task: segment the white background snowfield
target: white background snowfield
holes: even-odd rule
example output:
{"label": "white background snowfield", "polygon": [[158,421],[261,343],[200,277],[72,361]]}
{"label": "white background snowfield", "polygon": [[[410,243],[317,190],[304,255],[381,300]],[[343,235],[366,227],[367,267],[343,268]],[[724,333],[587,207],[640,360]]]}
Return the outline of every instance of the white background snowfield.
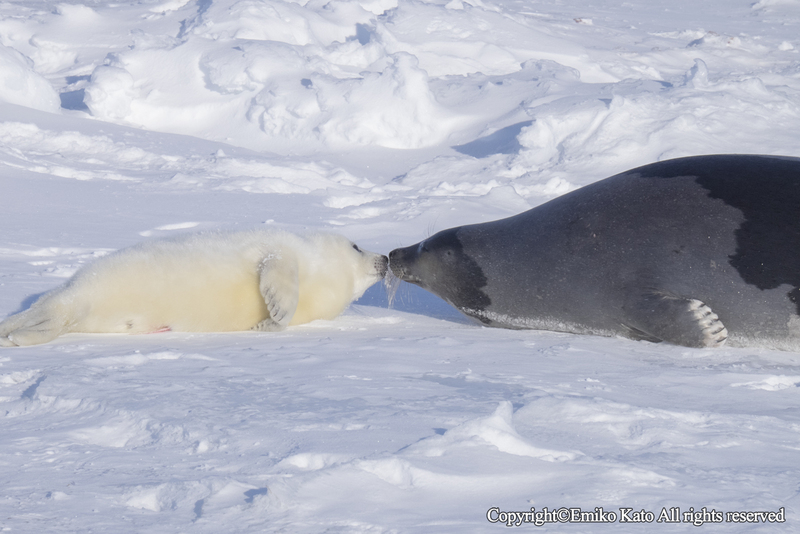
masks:
{"label": "white background snowfield", "polygon": [[[178,232],[261,227],[339,231],[366,249],[386,253],[445,228],[510,216],[593,181],[654,160],[705,153],[800,154],[800,0],[673,0],[669,2],[588,0],[6,0],[0,3],[0,317],[25,308],[40,294],[62,283],[82,265],[117,248]],[[737,532],[796,533],[800,519],[800,354],[754,349],[699,350],[612,338],[481,328],[431,295],[403,283],[391,309],[379,284],[339,318],[268,334],[67,335],[45,346],[0,350],[0,531],[35,532],[294,532],[430,533],[497,532],[508,527],[487,521],[487,510],[574,509],[785,511],[785,522],[736,524]],[[614,524],[556,524],[560,532],[712,532],[721,526]]]}

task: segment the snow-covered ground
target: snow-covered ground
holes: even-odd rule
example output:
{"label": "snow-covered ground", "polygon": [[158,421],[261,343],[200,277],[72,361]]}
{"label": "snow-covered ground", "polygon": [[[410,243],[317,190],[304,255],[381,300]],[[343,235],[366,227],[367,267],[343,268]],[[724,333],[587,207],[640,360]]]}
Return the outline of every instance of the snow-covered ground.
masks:
{"label": "snow-covered ground", "polygon": [[[37,295],[65,281],[78,267],[111,250],[177,232],[262,226],[340,231],[364,248],[385,253],[447,227],[513,215],[577,187],[638,165],[672,157],[709,153],[800,154],[800,0],[673,0],[669,2],[589,0],[92,0],[83,1],[4,0],[0,13],[0,318],[28,306]],[[15,532],[486,532],[506,529],[498,512],[569,508],[616,513],[613,524],[548,524],[538,529],[563,532],[681,532],[697,528],[686,523],[624,524],[622,509],[689,512],[784,511],[785,522],[713,525],[710,513],[701,531],[797,532],[800,515],[800,354],[754,349],[697,350],[618,339],[480,328],[423,290],[402,284],[392,306],[378,284],[338,319],[267,334],[68,335],[41,347],[0,350],[0,530]]]}

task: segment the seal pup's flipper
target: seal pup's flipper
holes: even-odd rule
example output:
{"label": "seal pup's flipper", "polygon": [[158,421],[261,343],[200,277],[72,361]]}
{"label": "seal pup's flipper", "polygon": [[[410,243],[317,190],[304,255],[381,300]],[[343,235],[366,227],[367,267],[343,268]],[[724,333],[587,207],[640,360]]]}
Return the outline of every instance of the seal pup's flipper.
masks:
{"label": "seal pup's flipper", "polygon": [[65,332],[66,328],[63,319],[54,314],[48,305],[40,306],[35,305],[31,308],[8,318],[0,324],[0,347],[28,346],[45,343],[54,339]]}
{"label": "seal pup's flipper", "polygon": [[265,259],[261,262],[259,273],[260,277],[259,284],[260,291],[266,303],[270,316],[257,324],[252,329],[258,331],[274,331],[281,330],[287,326],[293,317],[297,307],[299,298],[299,289],[298,266],[297,260],[293,258],[274,257]]}
{"label": "seal pup's flipper", "polygon": [[728,332],[721,320],[706,304],[699,300],[674,296],[663,293],[653,292],[632,300],[625,306],[626,315],[628,319],[624,324],[631,332],[631,338],[653,341],[665,341],[669,343],[690,347],[717,347],[723,345],[727,339]]}

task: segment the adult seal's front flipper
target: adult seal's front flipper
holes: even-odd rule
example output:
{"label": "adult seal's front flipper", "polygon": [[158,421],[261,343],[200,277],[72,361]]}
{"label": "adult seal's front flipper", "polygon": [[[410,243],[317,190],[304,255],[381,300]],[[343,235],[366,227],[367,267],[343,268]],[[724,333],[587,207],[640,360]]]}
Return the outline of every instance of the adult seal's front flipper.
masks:
{"label": "adult seal's front flipper", "polygon": [[665,341],[669,343],[690,347],[718,347],[723,345],[728,337],[728,331],[716,313],[708,306],[700,300],[676,296],[665,293],[653,292],[631,298],[624,308],[627,319],[624,324],[631,332],[631,337],[653,341]]}

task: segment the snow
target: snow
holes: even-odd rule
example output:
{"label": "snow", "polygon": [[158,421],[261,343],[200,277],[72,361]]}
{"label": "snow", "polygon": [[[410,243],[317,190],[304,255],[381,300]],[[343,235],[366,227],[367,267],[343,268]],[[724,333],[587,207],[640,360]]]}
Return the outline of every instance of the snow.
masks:
{"label": "snow", "polygon": [[[583,0],[91,0],[77,1],[5,0],[0,10],[0,317],[21,310],[91,260],[127,245],[180,232],[267,226],[340,231],[366,249],[385,253],[448,227],[506,217],[627,168],[673,157],[710,153],[800,154],[800,14],[797,0],[670,2]],[[759,349],[691,349],[612,338],[481,328],[429,293],[401,283],[390,309],[388,292],[378,284],[340,317],[269,334],[68,335],[46,345],[0,352],[0,530],[16,532],[481,532],[507,528],[486,513],[568,508],[616,513],[612,523],[546,524],[542,529],[575,532],[682,532],[718,512],[785,510],[785,522],[736,524],[737,532],[794,532],[799,518],[800,354]],[[659,513],[676,507],[687,524],[621,524],[622,507]]]}

